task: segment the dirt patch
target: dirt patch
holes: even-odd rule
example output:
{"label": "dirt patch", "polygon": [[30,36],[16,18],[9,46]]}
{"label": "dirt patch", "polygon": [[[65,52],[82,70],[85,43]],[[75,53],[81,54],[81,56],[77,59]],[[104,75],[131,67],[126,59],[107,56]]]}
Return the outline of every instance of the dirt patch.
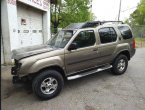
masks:
{"label": "dirt patch", "polygon": [[104,89],[112,89],[113,87],[113,85],[112,84],[108,84],[104,86]]}
{"label": "dirt patch", "polygon": [[32,89],[30,84],[15,84],[15,86],[9,78],[8,80],[2,79],[1,94],[2,98],[1,96],[2,101],[4,99],[6,99],[10,97],[14,94],[15,94],[19,92],[26,92],[27,94],[31,94],[32,93]]}
{"label": "dirt patch", "polygon": [[89,105],[85,105],[85,110],[95,110],[95,108],[94,107]]}
{"label": "dirt patch", "polygon": [[96,89],[93,89],[93,92],[99,93],[100,91]]}

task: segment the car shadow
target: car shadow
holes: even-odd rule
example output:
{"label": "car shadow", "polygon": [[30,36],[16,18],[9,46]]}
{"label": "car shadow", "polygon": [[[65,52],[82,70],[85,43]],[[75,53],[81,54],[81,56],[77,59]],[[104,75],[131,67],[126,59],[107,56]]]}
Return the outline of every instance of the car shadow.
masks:
{"label": "car shadow", "polygon": [[[8,99],[8,98],[17,96],[17,99],[20,98],[20,100],[23,100],[31,102],[35,101],[39,101],[35,95],[33,95],[32,86],[31,86],[32,84],[31,83],[19,84],[13,85],[11,80],[9,79],[7,80],[2,80],[2,91],[1,95],[2,97],[1,99],[3,100]],[[105,71],[96,73],[95,73],[91,75],[86,76],[78,79],[67,81],[69,80],[64,81],[65,85],[60,95],[62,96],[66,93],[70,91],[78,88],[85,84],[89,83],[93,83],[94,81],[96,82],[97,80],[101,80],[105,82],[108,78],[112,76],[110,70]],[[23,98],[20,97],[25,96],[28,98],[23,97]]]}
{"label": "car shadow", "polygon": [[65,88],[69,88],[68,87],[73,89],[81,86],[84,84],[96,82],[97,80],[101,80],[105,82],[108,78],[112,77],[112,75],[110,71],[111,70],[106,70],[108,71],[104,71],[96,73],[86,76],[84,76],[84,77],[72,80],[68,80],[70,81],[66,80],[65,83],[65,85],[64,90],[65,92]]}

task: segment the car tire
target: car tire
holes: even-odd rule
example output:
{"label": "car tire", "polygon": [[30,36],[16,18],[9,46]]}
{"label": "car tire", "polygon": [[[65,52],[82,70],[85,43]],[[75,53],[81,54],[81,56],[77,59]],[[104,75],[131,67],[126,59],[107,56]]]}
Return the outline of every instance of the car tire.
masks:
{"label": "car tire", "polygon": [[36,96],[42,100],[48,100],[57,96],[61,91],[64,85],[64,83],[62,75],[58,72],[54,70],[47,70],[42,72],[37,76],[36,76],[32,83],[32,87],[33,91],[36,95]]}
{"label": "car tire", "polygon": [[128,60],[127,56],[121,54],[121,55],[118,56],[115,60],[112,66],[113,66],[112,69],[111,69],[113,74],[115,75],[119,75],[124,74],[128,66]]}

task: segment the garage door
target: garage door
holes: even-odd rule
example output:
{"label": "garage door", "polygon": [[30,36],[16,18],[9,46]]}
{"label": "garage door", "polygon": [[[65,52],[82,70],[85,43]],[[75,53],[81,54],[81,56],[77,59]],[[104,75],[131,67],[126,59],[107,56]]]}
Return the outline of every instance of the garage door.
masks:
{"label": "garage door", "polygon": [[36,9],[26,5],[19,3],[17,5],[18,24],[18,33],[19,37],[20,47],[32,46],[33,45],[42,44],[43,42],[42,24],[42,15],[43,15],[42,11]]}

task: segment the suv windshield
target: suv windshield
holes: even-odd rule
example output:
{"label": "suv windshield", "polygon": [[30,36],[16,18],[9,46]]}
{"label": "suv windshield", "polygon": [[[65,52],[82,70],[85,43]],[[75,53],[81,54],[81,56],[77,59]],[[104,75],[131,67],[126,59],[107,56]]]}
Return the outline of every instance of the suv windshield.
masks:
{"label": "suv windshield", "polygon": [[52,47],[59,48],[64,48],[65,46],[69,41],[76,31],[70,30],[63,30],[59,32],[58,32],[54,37],[50,38],[50,40],[46,43]]}

